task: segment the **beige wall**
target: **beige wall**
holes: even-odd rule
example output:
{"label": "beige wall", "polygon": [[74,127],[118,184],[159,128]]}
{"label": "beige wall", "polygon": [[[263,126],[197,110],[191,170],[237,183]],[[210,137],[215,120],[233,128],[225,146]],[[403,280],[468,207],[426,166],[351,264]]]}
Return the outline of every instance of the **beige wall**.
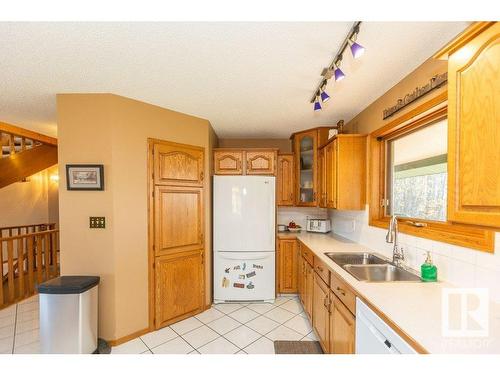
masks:
{"label": "beige wall", "polygon": [[[65,187],[64,167],[69,163],[89,163],[104,164],[105,182],[105,191],[84,192],[60,190],[61,266],[62,274],[85,274],[101,276],[99,316],[99,336],[109,340],[117,339],[148,327],[148,260],[147,153],[147,138],[154,138],[205,147],[206,170],[209,171],[211,145],[216,144],[217,139],[208,121],[130,99],[110,94],[62,94],[57,97],[59,147],[60,184]],[[88,216],[105,216],[107,228],[103,230],[88,229]],[[211,253],[211,210],[206,208],[206,251],[208,257]],[[207,261],[207,288],[211,285],[211,263]],[[210,179],[205,180],[206,197],[211,197]],[[211,302],[211,292],[207,293],[207,303]]]}
{"label": "beige wall", "polygon": [[234,138],[220,138],[218,147],[225,148],[279,148],[279,152],[285,153],[292,152],[291,145],[291,140],[287,139],[266,139],[242,138],[238,139]]}
{"label": "beige wall", "polygon": [[27,182],[19,182],[12,184],[0,189],[0,227],[23,225],[51,222],[58,223],[58,214],[57,210],[58,198],[58,182],[50,179],[51,175],[57,174],[57,166],[55,166],[44,170],[29,177]]}
{"label": "beige wall", "polygon": [[396,101],[412,91],[418,86],[422,86],[428,83],[429,79],[437,74],[441,74],[447,72],[447,61],[437,60],[431,58],[424,63],[362,111],[350,121],[346,125],[346,132],[353,133],[367,134],[381,127],[418,106],[424,102],[437,96],[447,90],[446,84],[439,88],[434,90],[406,107],[387,119],[383,121],[383,110],[396,104]]}

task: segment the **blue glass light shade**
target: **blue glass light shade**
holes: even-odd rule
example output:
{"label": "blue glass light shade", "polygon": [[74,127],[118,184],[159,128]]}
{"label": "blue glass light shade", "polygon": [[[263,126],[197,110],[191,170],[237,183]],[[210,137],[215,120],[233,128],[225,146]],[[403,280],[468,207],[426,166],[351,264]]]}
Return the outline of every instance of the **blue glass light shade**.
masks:
{"label": "blue glass light shade", "polygon": [[334,72],[335,80],[335,81],[339,81],[345,78],[345,75],[339,67],[336,67]]}
{"label": "blue glass light shade", "polygon": [[365,51],[365,48],[359,44],[355,42],[352,42],[350,46],[351,51],[354,58],[357,58],[363,55]]}
{"label": "blue glass light shade", "polygon": [[324,104],[326,102],[330,99],[330,96],[324,91],[322,91],[320,95],[321,100]]}
{"label": "blue glass light shade", "polygon": [[314,111],[320,111],[322,108],[318,100],[316,99],[315,103],[314,104]]}

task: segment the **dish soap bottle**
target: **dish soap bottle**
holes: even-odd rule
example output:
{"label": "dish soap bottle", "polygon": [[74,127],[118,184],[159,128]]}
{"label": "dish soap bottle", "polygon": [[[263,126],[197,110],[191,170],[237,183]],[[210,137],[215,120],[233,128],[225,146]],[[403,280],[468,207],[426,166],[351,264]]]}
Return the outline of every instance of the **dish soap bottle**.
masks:
{"label": "dish soap bottle", "polygon": [[424,264],[421,265],[421,280],[425,282],[433,282],[437,281],[437,268],[432,262],[431,256],[429,251],[427,251],[427,257]]}

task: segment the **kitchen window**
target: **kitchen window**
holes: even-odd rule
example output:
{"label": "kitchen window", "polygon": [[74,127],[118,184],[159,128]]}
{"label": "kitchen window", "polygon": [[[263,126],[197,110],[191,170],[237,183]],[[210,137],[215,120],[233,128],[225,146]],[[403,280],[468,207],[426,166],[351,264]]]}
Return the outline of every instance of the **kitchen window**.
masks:
{"label": "kitchen window", "polygon": [[388,215],[395,215],[402,217],[446,222],[447,180],[447,120],[444,118],[387,141],[387,198],[386,211]]}
{"label": "kitchen window", "polygon": [[398,215],[399,228],[401,232],[433,240],[457,245],[488,252],[492,252],[494,248],[494,232],[488,228],[449,221],[447,216],[448,202],[447,186],[448,174],[448,137],[446,92],[439,96],[424,103],[407,113],[398,117],[370,134],[369,139],[369,225],[386,229],[392,214]]}

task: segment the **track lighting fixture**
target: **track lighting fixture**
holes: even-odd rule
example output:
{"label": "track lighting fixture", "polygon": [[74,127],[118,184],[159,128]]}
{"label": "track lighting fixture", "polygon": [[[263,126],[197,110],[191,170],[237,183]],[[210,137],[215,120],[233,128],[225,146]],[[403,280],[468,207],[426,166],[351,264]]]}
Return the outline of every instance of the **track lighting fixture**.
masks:
{"label": "track lighting fixture", "polygon": [[342,61],[345,50],[349,47],[351,51],[353,58],[357,59],[364,54],[365,50],[363,46],[356,42],[357,36],[359,32],[361,21],[355,21],[349,32],[341,45],[329,67],[323,70],[321,81],[314,92],[314,95],[309,102],[314,103],[314,111],[319,111],[322,109],[319,98],[323,104],[330,99],[330,96],[324,91],[329,79],[334,78],[336,82],[345,78],[344,72],[339,68]]}

